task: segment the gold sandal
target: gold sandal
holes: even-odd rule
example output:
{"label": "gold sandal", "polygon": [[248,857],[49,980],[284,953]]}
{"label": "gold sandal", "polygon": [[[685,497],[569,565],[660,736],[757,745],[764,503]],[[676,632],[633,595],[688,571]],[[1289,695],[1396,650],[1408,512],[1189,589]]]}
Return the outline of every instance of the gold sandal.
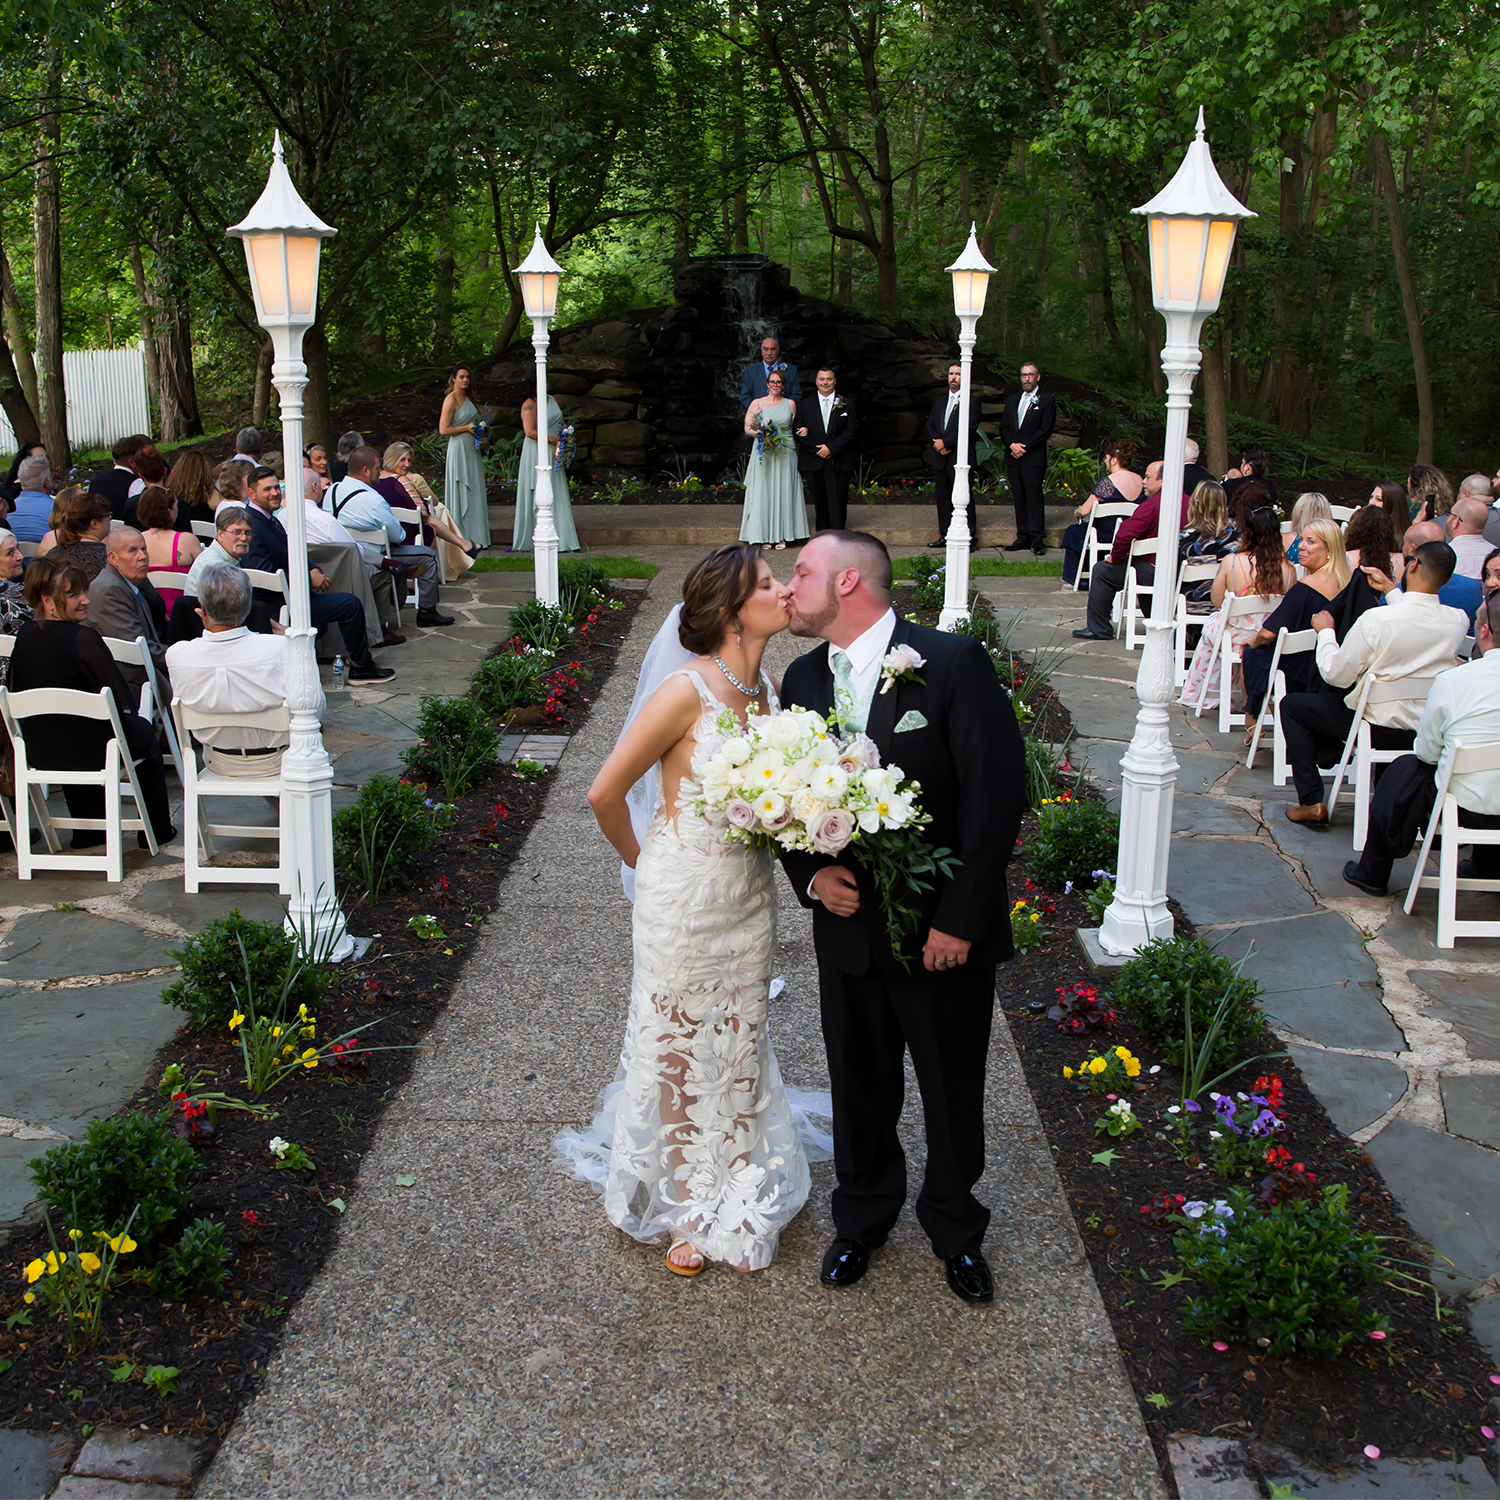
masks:
{"label": "gold sandal", "polygon": [[[666,1264],[669,1271],[679,1276],[692,1277],[699,1275],[703,1271],[705,1263],[704,1257],[686,1239],[678,1239],[673,1241],[669,1248]],[[687,1246],[696,1260],[696,1264],[680,1265],[671,1259],[672,1252],[680,1246]]]}

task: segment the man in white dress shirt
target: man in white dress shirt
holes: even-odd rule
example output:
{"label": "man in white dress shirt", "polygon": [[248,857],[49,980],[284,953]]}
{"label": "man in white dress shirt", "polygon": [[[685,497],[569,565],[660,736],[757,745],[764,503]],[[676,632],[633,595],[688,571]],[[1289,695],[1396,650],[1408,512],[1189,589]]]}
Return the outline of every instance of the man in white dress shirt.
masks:
{"label": "man in white dress shirt", "polygon": [[1481,578],[1484,560],[1495,549],[1483,534],[1490,514],[1488,504],[1472,495],[1459,495],[1445,522],[1446,538],[1456,554],[1456,573],[1477,579]]}
{"label": "man in white dress shirt", "polygon": [[[167,651],[174,692],[184,704],[200,712],[243,713],[278,707],[286,700],[289,645],[284,634],[258,635],[245,628],[252,601],[251,583],[242,567],[215,561],[200,576],[198,598],[205,633],[197,640],[174,643]],[[264,729],[230,726],[196,731],[208,769],[227,776],[258,777],[275,774],[289,740],[287,734]],[[326,704],[320,688],[317,711],[320,718]]]}
{"label": "man in white dress shirt", "polygon": [[[1465,612],[1442,604],[1437,594],[1454,572],[1454,552],[1445,542],[1431,541],[1420,544],[1407,562],[1402,592],[1389,594],[1384,608],[1366,610],[1353,624],[1341,646],[1336,638],[1334,617],[1326,610],[1314,614],[1310,623],[1317,632],[1316,669],[1329,687],[1350,689],[1346,696],[1328,692],[1288,694],[1282,705],[1282,726],[1300,804],[1284,810],[1290,822],[1326,829],[1329,819],[1319,765],[1334,764],[1353,724],[1360,688],[1367,674],[1379,683],[1439,674],[1455,665],[1458,647],[1469,631]],[[1372,746],[1377,749],[1408,749],[1412,745],[1420,711],[1411,702],[1397,701],[1368,706]]]}
{"label": "man in white dress shirt", "polygon": [[[1500,617],[1500,595],[1492,594],[1476,613],[1476,649],[1484,654],[1439,676],[1430,691],[1417,729],[1413,755],[1399,757],[1387,769],[1372,794],[1366,844],[1357,861],[1347,862],[1342,875],[1347,882],[1369,895],[1385,895],[1394,862],[1409,853],[1436,806],[1436,769],[1446,749],[1456,740],[1470,746],[1500,743],[1500,652],[1495,649]],[[1500,774],[1452,775],[1447,789],[1458,799],[1464,825],[1489,829],[1500,827]],[[1500,879],[1500,846],[1475,845],[1473,857],[1459,862],[1459,878]]]}

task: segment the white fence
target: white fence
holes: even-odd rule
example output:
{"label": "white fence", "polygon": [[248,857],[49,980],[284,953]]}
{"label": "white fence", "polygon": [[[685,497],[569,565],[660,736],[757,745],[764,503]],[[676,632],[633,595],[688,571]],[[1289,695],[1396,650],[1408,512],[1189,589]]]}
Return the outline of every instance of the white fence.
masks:
{"label": "white fence", "polygon": [[[74,449],[109,448],[118,438],[151,431],[143,345],[126,348],[63,351],[63,369],[69,440]],[[14,453],[16,446],[15,433],[0,412],[0,453]]]}

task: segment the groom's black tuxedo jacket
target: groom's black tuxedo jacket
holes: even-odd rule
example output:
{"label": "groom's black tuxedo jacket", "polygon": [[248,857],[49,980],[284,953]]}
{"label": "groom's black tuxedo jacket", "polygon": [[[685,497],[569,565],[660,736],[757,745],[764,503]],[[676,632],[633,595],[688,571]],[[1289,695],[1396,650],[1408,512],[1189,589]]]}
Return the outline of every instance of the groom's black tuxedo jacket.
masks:
{"label": "groom's black tuxedo jacket", "polygon": [[[952,850],[961,860],[950,881],[935,875],[930,890],[918,896],[922,927],[907,943],[913,978],[922,972],[919,955],[929,927],[971,942],[970,965],[994,964],[1013,955],[1005,874],[1025,806],[1024,748],[1013,710],[988,654],[977,640],[916,625],[898,618],[890,645],[910,644],[927,660],[914,679],[897,680],[888,693],[875,689],[866,731],[879,749],[882,765],[894,763],[921,784],[920,805],[933,818],[922,834],[931,845]],[[814,911],[815,944],[820,959],[849,974],[865,974],[873,961],[892,978],[904,975],[891,953],[882,909],[871,878],[850,848],[837,858],[791,850],[781,857],[798,899]],[[833,706],[834,688],[826,642],[793,662],[785,674],[782,699],[788,705],[825,713]],[[834,862],[854,871],[861,891],[860,911],[852,918],[838,918],[807,894],[815,873]],[[911,711],[924,716],[925,726],[896,733],[896,725]]]}

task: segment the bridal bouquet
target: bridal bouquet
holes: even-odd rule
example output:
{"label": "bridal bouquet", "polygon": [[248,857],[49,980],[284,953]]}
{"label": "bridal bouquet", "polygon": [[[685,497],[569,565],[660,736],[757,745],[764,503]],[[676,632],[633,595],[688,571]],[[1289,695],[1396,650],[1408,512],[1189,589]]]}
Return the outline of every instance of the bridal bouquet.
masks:
{"label": "bridal bouquet", "polygon": [[848,849],[873,877],[881,898],[893,952],[905,968],[911,965],[901,951],[902,941],[920,927],[920,912],[904,897],[930,889],[936,871],[950,878],[957,861],[949,849],[933,849],[919,835],[930,819],[917,801],[922,788],[896,765],[881,767],[877,745],[862,733],[842,742],[821,714],[795,708],[764,718],[752,710],[743,728],[731,710],[723,710],[716,722],[717,735],[699,747],[691,766],[699,787],[692,806],[696,814],[728,826],[724,838],[772,851],[790,849],[835,856]]}
{"label": "bridal bouquet", "polygon": [[763,463],[767,451],[773,455],[790,450],[791,444],[790,433],[776,424],[762,412],[757,418],[758,427],[755,442],[759,462]]}

